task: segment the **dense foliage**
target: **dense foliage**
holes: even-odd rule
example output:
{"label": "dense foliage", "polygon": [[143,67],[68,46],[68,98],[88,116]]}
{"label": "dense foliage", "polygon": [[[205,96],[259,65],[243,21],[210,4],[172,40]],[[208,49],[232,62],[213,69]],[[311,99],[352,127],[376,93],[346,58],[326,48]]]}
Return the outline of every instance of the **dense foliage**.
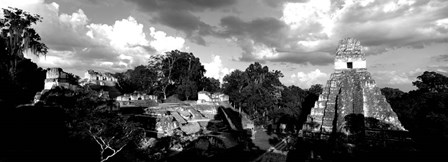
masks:
{"label": "dense foliage", "polygon": [[199,59],[191,53],[182,52],[177,50],[173,50],[175,51],[166,52],[165,55],[154,55],[150,58],[148,67],[157,73],[157,82],[159,86],[159,90],[165,100],[169,96],[176,93],[180,97],[184,99],[188,100],[192,98],[196,98],[200,79],[204,77],[205,70]]}
{"label": "dense foliage", "polygon": [[123,93],[131,93],[136,91],[157,95],[165,101],[169,96],[176,95],[182,100],[193,100],[197,98],[197,92],[201,90],[206,90],[214,92],[219,91],[219,86],[220,84],[218,80],[211,78],[204,77],[205,70],[200,60],[191,53],[183,52],[177,50],[173,50],[164,54],[154,55],[150,57],[148,65],[145,66],[141,65],[122,73],[116,73],[115,76],[118,80]]}
{"label": "dense foliage", "polygon": [[218,79],[207,77],[203,77],[200,81],[199,90],[201,90],[213,93],[222,91],[221,90],[220,85],[220,81]]}
{"label": "dense foliage", "polygon": [[[24,57],[24,52],[29,52],[38,56],[41,55],[45,55],[47,51],[46,45],[42,43],[39,35],[31,26],[42,20],[42,18],[38,15],[34,15],[17,8],[10,8],[6,9],[3,9],[3,18],[0,18],[0,98],[0,102],[7,102],[14,105],[32,102],[32,98],[37,91],[43,88],[43,79],[45,79],[45,72],[34,63]],[[34,80],[37,82],[29,82],[29,80]]]}
{"label": "dense foliage", "polygon": [[267,66],[263,66],[257,62],[253,63],[244,72],[238,70],[234,71],[229,75],[225,76],[223,80],[223,91],[230,96],[230,100],[232,101],[234,105],[241,108],[254,119],[257,124],[267,124],[269,117],[273,115],[273,109],[277,108],[277,105],[281,98],[282,83],[278,79],[284,75],[279,71],[269,71],[269,68]]}
{"label": "dense foliage", "polygon": [[157,74],[146,66],[142,65],[138,66],[133,69],[130,69],[125,72],[119,73],[115,73],[114,76],[118,79],[119,85],[120,88],[122,93],[132,93],[136,91],[142,92],[150,94],[154,94],[155,93],[157,89],[155,88],[157,85]]}
{"label": "dense foliage", "polygon": [[296,86],[284,86],[279,79],[284,75],[279,71],[270,71],[267,66],[263,66],[259,63],[255,62],[248,67],[245,71],[236,70],[224,77],[223,82],[222,90],[224,93],[229,95],[230,100],[236,108],[240,108],[250,116],[255,121],[257,125],[265,125],[263,126],[276,125],[283,123],[288,124],[288,127],[298,130],[306,117],[318,96],[322,91],[321,85],[313,85],[308,92]]}
{"label": "dense foliage", "polygon": [[422,75],[417,77],[417,81],[413,82],[413,83],[418,89],[407,93],[403,92],[398,89],[384,88],[381,91],[386,97],[391,106],[397,114],[404,127],[409,130],[415,140],[420,144],[422,148],[430,152],[443,152],[444,150],[437,149],[448,145],[448,77],[438,73],[425,71]]}
{"label": "dense foliage", "polygon": [[41,99],[44,105],[51,105],[59,107],[63,110],[65,118],[65,124],[69,133],[69,135],[75,138],[81,138],[94,141],[100,147],[99,156],[101,161],[105,161],[120,152],[128,143],[139,139],[139,134],[142,133],[135,123],[128,121],[127,117],[119,115],[118,112],[111,111],[114,105],[106,98],[102,96],[97,92],[92,90],[87,87],[72,90],[56,87],[43,95]]}

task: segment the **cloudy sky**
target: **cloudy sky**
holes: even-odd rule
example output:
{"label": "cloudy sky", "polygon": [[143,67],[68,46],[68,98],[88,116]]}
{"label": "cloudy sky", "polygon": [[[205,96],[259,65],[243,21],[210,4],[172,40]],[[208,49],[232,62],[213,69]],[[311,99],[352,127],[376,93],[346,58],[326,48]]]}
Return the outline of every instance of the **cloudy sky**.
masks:
{"label": "cloudy sky", "polygon": [[411,82],[426,70],[437,71],[446,75],[448,71],[448,1],[442,0],[345,0],[224,0],[50,0],[0,0],[0,7],[14,6],[42,16],[44,21],[34,26],[50,50],[46,57],[30,57],[41,67],[61,67],[66,71],[80,75],[88,68],[103,72],[119,72],[146,63],[150,55],[158,54],[175,49],[190,52],[201,59],[207,71],[206,76],[221,78],[234,69],[244,70],[250,64],[256,61],[268,66],[273,70],[281,70],[285,76],[280,80],[286,85],[296,85],[304,89],[315,83],[324,84],[333,71],[333,62],[338,40],[347,37],[353,37],[361,41],[367,56],[367,67],[380,87],[388,87],[399,88],[405,91],[414,89]]}

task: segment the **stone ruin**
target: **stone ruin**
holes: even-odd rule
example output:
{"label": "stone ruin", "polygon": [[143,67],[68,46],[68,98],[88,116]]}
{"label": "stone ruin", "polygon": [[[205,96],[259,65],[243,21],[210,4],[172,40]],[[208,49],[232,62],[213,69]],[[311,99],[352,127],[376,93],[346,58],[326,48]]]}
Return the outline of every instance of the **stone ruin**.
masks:
{"label": "stone ruin", "polygon": [[221,102],[229,102],[229,96],[225,94],[219,92],[215,93],[211,93],[206,91],[199,91],[198,94],[198,98],[197,103],[200,104],[215,104]]}
{"label": "stone ruin", "polygon": [[[381,93],[380,88],[377,87],[370,73],[367,71],[365,54],[363,53],[361,44],[358,40],[351,38],[345,38],[339,42],[339,46],[336,52],[335,62],[334,66],[335,70],[323,89],[323,91],[308,117],[303,130],[321,134],[338,133],[351,134],[348,128],[357,124],[350,123],[350,117],[357,116],[362,116],[363,120],[357,122],[362,125],[366,129],[405,131],[396,114],[392,109],[386,99]],[[374,127],[372,123],[377,123]]]}
{"label": "stone ruin", "polygon": [[67,89],[76,89],[78,86],[77,82],[78,78],[74,75],[70,73],[64,72],[62,68],[47,68],[46,71],[46,78],[44,82],[44,88],[42,91],[36,92],[35,96],[34,97],[33,103],[36,103],[40,101],[42,94],[43,94],[52,89],[56,87],[63,87]]}
{"label": "stone ruin", "polygon": [[63,71],[62,68],[48,68],[46,71],[46,78],[44,84],[44,89],[47,90],[51,89],[54,87],[61,86],[68,89],[73,89],[76,87],[77,83],[77,79],[74,75]]}
{"label": "stone ruin", "polygon": [[144,100],[153,100],[157,101],[158,97],[154,95],[147,95],[149,94],[134,92],[136,93],[128,94],[124,94],[120,96],[119,96],[115,99],[118,101],[127,101]]}
{"label": "stone ruin", "polygon": [[[200,132],[209,132],[209,129],[214,129],[222,131],[227,130],[240,131],[244,130],[253,132],[254,124],[251,120],[247,118],[247,115],[240,114],[237,110],[231,107],[225,107],[221,105],[208,105],[191,103],[189,104],[184,104],[166,103],[160,105],[146,108],[144,114],[149,115],[156,118],[157,122],[154,128],[157,132],[158,137],[168,136],[172,136],[175,131],[179,130],[187,135],[194,134]],[[219,120],[216,119],[219,111],[222,113]],[[241,117],[240,121],[235,119],[235,115]]]}
{"label": "stone ruin", "polygon": [[83,85],[89,84],[93,84],[103,86],[115,86],[118,82],[118,80],[109,73],[103,73],[97,72],[93,70],[87,70],[84,75],[84,79],[83,77],[80,81],[80,85],[85,86]]}
{"label": "stone ruin", "polygon": [[149,95],[144,93],[134,92],[135,93],[128,94],[124,94],[116,97],[116,102],[118,102],[120,108],[121,107],[136,107],[140,106],[149,107],[155,104],[157,104],[158,97],[155,95]]}
{"label": "stone ruin", "polygon": [[104,86],[115,86],[118,82],[118,80],[109,73],[104,73],[96,72],[92,70],[88,70],[85,74],[83,79],[79,79],[79,77],[74,75],[70,73],[64,72],[62,68],[48,68],[46,74],[45,84],[44,89],[49,90],[55,87],[56,87],[60,86],[65,88],[72,89],[77,88],[75,87],[79,85],[83,86],[89,84],[99,85]]}
{"label": "stone ruin", "polygon": [[[90,70],[87,71],[82,79],[75,75],[70,73],[64,72],[62,68],[54,67],[56,68],[48,68],[46,71],[46,78],[44,82],[44,89],[41,91],[36,93],[33,103],[39,102],[42,95],[48,91],[56,87],[62,87],[68,89],[75,90],[81,86],[92,85],[97,87],[90,87],[93,89],[99,91],[101,96],[105,96],[107,98],[114,98],[122,94],[115,87],[119,81],[109,73],[101,73]],[[107,87],[102,89],[100,86]]]}

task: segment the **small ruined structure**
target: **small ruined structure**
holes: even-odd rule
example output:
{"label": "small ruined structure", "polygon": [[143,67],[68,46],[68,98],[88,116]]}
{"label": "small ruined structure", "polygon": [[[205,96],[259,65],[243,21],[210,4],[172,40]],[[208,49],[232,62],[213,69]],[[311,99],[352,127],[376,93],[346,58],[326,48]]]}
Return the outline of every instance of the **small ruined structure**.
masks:
{"label": "small ruined structure", "polygon": [[212,104],[220,102],[228,102],[229,100],[229,96],[222,93],[212,93],[205,91],[201,91],[199,92],[198,93],[198,98],[197,103],[200,104]]}
{"label": "small ruined structure", "polygon": [[[129,94],[125,94],[116,97],[116,101],[119,103],[120,107],[132,107],[139,106],[143,106],[146,104],[140,104],[143,103],[148,103],[144,101],[153,101],[149,103],[156,103],[157,103],[157,96],[153,95],[148,95],[143,93],[139,93],[135,92],[136,93]],[[151,105],[148,105],[145,107],[149,107]]]}
{"label": "small ruined structure", "polygon": [[48,68],[46,71],[46,77],[44,85],[44,88],[45,90],[49,90],[53,88],[58,86],[63,87],[68,89],[72,89],[76,88],[77,84],[77,79],[74,75],[63,71],[62,68]]}
{"label": "small ruined structure", "polygon": [[133,93],[131,94],[124,94],[120,96],[118,96],[116,100],[119,101],[127,101],[144,100],[157,100],[157,96],[153,95],[149,95],[142,93]]}
{"label": "small ruined structure", "polygon": [[360,124],[367,129],[372,128],[384,130],[395,130],[400,131],[405,130],[394,111],[381,93],[380,88],[376,87],[375,82],[366,68],[366,59],[359,41],[352,38],[345,38],[339,42],[339,46],[336,52],[335,62],[334,66],[335,70],[323,89],[323,91],[307,119],[307,123],[304,126],[305,130],[310,130],[313,132],[326,133],[330,133],[334,132],[350,134],[349,128],[357,123],[349,123],[355,121],[353,117],[362,116],[362,119],[356,124]]}
{"label": "small ruined structure", "polygon": [[118,80],[109,73],[103,73],[97,72],[93,70],[87,70],[87,72],[85,72],[84,77],[79,81],[79,85],[84,86],[88,86],[93,90],[102,92],[105,96],[108,96],[108,98],[113,100],[117,97],[121,95],[121,93],[118,89],[117,87],[118,83]]}
{"label": "small ruined structure", "polygon": [[68,89],[74,90],[82,86],[89,86],[92,90],[96,90],[99,94],[102,97],[110,99],[114,99],[121,94],[115,86],[118,83],[116,78],[114,78],[111,74],[107,73],[103,74],[104,73],[99,73],[92,70],[88,70],[85,74],[84,78],[82,79],[75,75],[70,73],[64,72],[62,68],[48,68],[46,74],[46,78],[44,84],[44,89],[41,91],[36,93],[33,103],[36,103],[40,101],[42,94],[44,94],[55,87],[62,87]]}
{"label": "small ruined structure", "polygon": [[70,73],[64,72],[62,68],[47,68],[46,73],[46,78],[44,82],[44,88],[42,91],[36,92],[35,96],[34,97],[33,103],[38,103],[41,99],[42,94],[43,94],[56,87],[62,87],[68,89],[75,90],[78,86],[78,79],[80,78]]}
{"label": "small ruined structure", "polygon": [[83,85],[89,84],[93,84],[103,86],[115,86],[118,82],[118,80],[109,73],[103,73],[97,72],[93,70],[87,70],[89,71],[85,72],[84,76],[85,77],[80,80],[80,85],[85,86]]}

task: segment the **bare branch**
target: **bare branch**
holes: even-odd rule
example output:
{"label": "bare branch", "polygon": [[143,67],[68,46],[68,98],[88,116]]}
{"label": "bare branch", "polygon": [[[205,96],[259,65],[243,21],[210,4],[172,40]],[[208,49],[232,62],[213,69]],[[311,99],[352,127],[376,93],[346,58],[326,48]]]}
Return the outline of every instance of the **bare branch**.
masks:
{"label": "bare branch", "polygon": [[124,145],[117,150],[115,150],[109,147],[113,152],[111,155],[106,156],[106,158],[102,159],[101,162],[103,162],[107,160],[112,157],[123,149],[126,145],[127,144]]}

